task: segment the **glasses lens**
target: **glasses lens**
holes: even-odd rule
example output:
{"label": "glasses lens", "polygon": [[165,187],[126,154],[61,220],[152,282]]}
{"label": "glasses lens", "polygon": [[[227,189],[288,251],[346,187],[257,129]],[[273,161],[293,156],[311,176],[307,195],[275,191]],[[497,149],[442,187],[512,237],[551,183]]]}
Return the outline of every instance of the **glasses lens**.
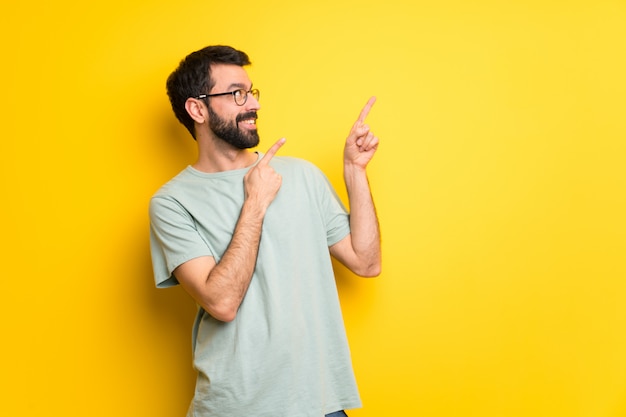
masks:
{"label": "glasses lens", "polygon": [[259,91],[258,89],[254,89],[249,91],[247,91],[243,89],[240,89],[233,92],[233,96],[236,104],[240,106],[244,105],[246,103],[248,96],[248,94],[251,94],[257,101],[259,98]]}
{"label": "glasses lens", "polygon": [[236,104],[240,106],[242,106],[247,100],[247,93],[244,89],[240,89],[233,92],[233,96]]}

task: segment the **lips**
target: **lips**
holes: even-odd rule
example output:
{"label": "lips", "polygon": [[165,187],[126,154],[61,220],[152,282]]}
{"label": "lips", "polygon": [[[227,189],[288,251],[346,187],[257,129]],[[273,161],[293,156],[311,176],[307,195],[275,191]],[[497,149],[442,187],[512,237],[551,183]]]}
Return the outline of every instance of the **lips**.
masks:
{"label": "lips", "polygon": [[256,125],[256,121],[258,117],[256,112],[247,112],[249,113],[244,113],[237,116],[236,119],[237,124],[241,123],[246,126],[249,127],[255,127]]}

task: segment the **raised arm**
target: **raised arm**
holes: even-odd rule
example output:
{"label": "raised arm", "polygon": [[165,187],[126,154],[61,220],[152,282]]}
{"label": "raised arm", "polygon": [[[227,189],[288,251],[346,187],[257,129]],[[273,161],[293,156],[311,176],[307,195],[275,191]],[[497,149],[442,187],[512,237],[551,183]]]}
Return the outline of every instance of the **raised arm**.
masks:
{"label": "raised arm", "polygon": [[205,256],[187,261],[174,270],[174,275],[183,287],[210,315],[219,320],[227,322],[234,319],[251,281],[256,262],[264,217],[267,209],[277,194],[283,179],[269,166],[269,162],[286,140],[281,139],[272,146],[255,167],[250,170],[244,178],[245,199],[230,243],[218,264],[213,257]]}
{"label": "raised arm", "polygon": [[352,128],[346,140],[344,151],[344,178],[348,194],[350,209],[350,225],[351,233],[341,241],[330,247],[331,254],[356,274],[365,277],[371,277],[378,276],[381,271],[381,255],[379,223],[369,185],[366,169],[378,147],[379,139],[373,135],[365,121],[368,114],[375,101],[373,96],[366,104]]}

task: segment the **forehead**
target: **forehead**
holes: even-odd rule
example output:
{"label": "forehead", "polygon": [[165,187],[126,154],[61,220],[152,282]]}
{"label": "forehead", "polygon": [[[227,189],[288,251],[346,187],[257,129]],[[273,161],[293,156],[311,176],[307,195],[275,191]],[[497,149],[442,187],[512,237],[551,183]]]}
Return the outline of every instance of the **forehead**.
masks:
{"label": "forehead", "polygon": [[246,70],[244,68],[237,65],[218,64],[211,66],[211,78],[214,83],[214,87],[212,88],[212,92],[217,91],[227,91],[234,88],[242,88],[249,89],[252,84]]}

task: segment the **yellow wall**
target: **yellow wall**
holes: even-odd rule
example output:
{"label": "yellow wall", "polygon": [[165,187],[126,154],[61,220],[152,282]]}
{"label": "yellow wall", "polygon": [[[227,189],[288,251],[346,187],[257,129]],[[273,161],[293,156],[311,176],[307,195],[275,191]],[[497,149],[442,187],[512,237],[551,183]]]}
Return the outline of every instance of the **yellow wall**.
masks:
{"label": "yellow wall", "polygon": [[164,79],[186,53],[212,43],[230,44],[248,52],[255,63],[249,72],[262,93],[261,130],[263,150],[283,135],[289,140],[279,153],[309,158],[323,168],[342,193],[341,154],[343,138],[369,95],[379,96],[368,121],[383,141],[370,171],[384,238],[384,273],[379,280],[359,280],[337,266],[339,287],[356,370],[365,406],[350,416],[609,417],[626,416],[626,5],[625,1],[463,0],[313,1],[106,1],[84,2],[35,0],[2,7],[2,69],[1,212],[3,285],[0,306],[2,333],[0,416],[139,416],[162,417],[183,416],[193,389],[189,334],[195,307],[181,289],[154,290],[148,248],[147,200],[158,187],[195,158],[194,144],[172,116],[164,91]]}

